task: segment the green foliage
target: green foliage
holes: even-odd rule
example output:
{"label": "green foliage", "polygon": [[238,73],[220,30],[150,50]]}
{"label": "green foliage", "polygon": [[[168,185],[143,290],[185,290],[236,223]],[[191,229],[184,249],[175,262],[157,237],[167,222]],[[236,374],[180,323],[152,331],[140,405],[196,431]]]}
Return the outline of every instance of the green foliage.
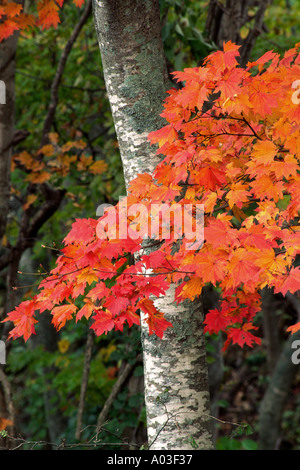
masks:
{"label": "green foliage", "polygon": [[228,437],[223,437],[218,440],[216,448],[218,450],[258,450],[258,447],[256,442],[250,439],[244,439],[240,441],[236,439],[226,438]]}
{"label": "green foliage", "polygon": [[211,52],[215,49],[215,46],[206,41],[203,34],[207,11],[208,2],[191,0],[187,1],[177,0],[160,0],[162,23],[162,35],[166,57],[170,65],[173,70],[183,70],[184,67],[191,67],[196,66]]}
{"label": "green foliage", "polygon": [[298,18],[299,10],[299,0],[289,0],[288,2],[284,0],[273,0],[267,9],[265,14],[264,21],[265,28],[260,36],[258,36],[252,51],[252,58],[256,57],[271,49],[281,54],[285,51],[293,47],[300,39],[300,31]]}
{"label": "green foliage", "polygon": [[[42,345],[36,345],[34,340],[29,342],[29,346],[18,342],[14,343],[11,350],[7,367],[7,372],[13,377],[14,399],[15,408],[20,416],[21,434],[34,437],[35,440],[47,440],[47,433],[44,396],[46,392],[52,394],[53,405],[56,411],[60,413],[65,423],[64,433],[60,436],[70,442],[74,442],[81,383],[84,364],[85,342],[87,330],[87,325],[81,324],[75,326],[70,323],[61,335],[58,344],[58,349],[54,352],[46,352]],[[106,401],[116,380],[116,375],[121,362],[124,358],[124,344],[121,343],[114,333],[105,338],[96,339],[93,349],[84,414],[84,429],[81,442],[85,442],[94,436],[98,416]],[[109,442],[121,444],[123,431],[127,428],[133,429],[139,426],[145,426],[145,411],[143,407],[143,397],[140,393],[131,395],[125,386],[114,402],[107,421],[98,437],[104,445]],[[132,346],[130,353],[125,356],[125,360],[135,357],[137,353],[136,349],[139,345],[137,335],[130,335],[130,342]],[[137,368],[134,375],[139,376],[142,372],[141,368]],[[140,414],[136,415],[136,409],[140,409]]]}

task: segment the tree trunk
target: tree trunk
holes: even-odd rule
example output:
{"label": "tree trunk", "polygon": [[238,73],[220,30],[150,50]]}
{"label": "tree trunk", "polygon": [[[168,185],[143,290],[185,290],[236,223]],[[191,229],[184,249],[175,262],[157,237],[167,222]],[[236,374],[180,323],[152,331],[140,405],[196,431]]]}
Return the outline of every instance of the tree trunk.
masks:
{"label": "tree trunk", "polygon": [[282,416],[293,382],[296,373],[299,369],[299,365],[292,362],[292,356],[293,352],[292,345],[294,341],[300,341],[300,332],[296,332],[295,334],[290,336],[284,345],[283,349],[275,367],[274,371],[260,406],[259,423],[258,421],[259,437],[258,442],[260,450],[278,450],[282,437],[281,424]]}
{"label": "tree trunk", "polygon": [[[260,411],[258,425],[259,437],[258,442],[260,450],[274,450],[280,448],[280,444],[283,436],[282,435],[281,425],[284,409],[287,404],[288,398],[296,375],[299,368],[299,356],[298,352],[300,341],[300,332],[298,331],[294,334],[289,336],[284,344],[280,355],[277,354],[278,358],[273,366],[271,377],[263,399],[260,406]],[[297,315],[299,321],[300,318],[300,303],[297,296],[287,293],[286,300],[290,305],[289,309],[293,308]],[[292,357],[296,353],[296,362]]]}
{"label": "tree trunk", "polygon": [[[15,89],[15,57],[18,38],[18,33],[15,33],[0,44],[0,77],[1,81],[0,112],[0,243],[5,232],[9,205],[10,179],[10,169],[11,163],[12,145],[14,133],[14,117]],[[2,99],[4,95],[5,100]]]}
{"label": "tree trunk", "polygon": [[[95,24],[101,55],[106,86],[118,139],[126,185],[140,173],[148,172],[152,173],[159,160],[155,148],[151,148],[147,140],[148,133],[165,125],[160,116],[166,91],[170,87],[166,67],[161,35],[159,0],[93,0]],[[142,319],[142,335],[145,382],[145,396],[147,416],[148,443],[151,450],[160,449],[212,449],[207,369],[205,347],[202,325],[202,305],[198,303],[187,303],[177,306],[174,301],[174,287],[171,287],[166,296],[157,301],[156,306],[165,313],[166,319],[172,322],[175,327],[166,332],[164,339],[148,335],[148,329]]]}
{"label": "tree trunk", "polygon": [[[240,50],[241,58],[241,64],[245,66],[249,59],[251,52],[257,38],[262,32],[264,27],[263,22],[264,15],[267,8],[270,4],[270,0],[226,0],[224,3],[216,0],[210,0],[205,29],[206,36],[216,44],[219,49],[222,49],[224,41],[231,41],[242,46]],[[246,37],[241,38],[241,28],[246,25],[249,29]],[[254,14],[249,12],[254,11],[257,6],[257,10]]]}

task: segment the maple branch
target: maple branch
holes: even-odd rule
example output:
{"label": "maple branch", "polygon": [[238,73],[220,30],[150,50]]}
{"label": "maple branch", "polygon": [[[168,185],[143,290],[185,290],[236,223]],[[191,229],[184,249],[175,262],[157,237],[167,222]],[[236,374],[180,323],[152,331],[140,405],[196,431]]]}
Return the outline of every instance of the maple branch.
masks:
{"label": "maple branch", "polygon": [[24,212],[21,221],[18,239],[15,246],[11,247],[0,257],[0,271],[10,264],[14,258],[19,256],[27,248],[32,247],[36,239],[38,231],[44,224],[57,210],[64,196],[66,191],[62,189],[55,190],[48,185],[43,184],[46,202],[34,215],[31,221],[27,210]]}
{"label": "maple branch", "polygon": [[255,131],[251,125],[246,119],[243,115],[243,112],[242,114],[243,118],[242,119],[244,123],[245,121],[245,123],[251,130],[257,139],[262,140],[262,138],[258,136],[258,135]]}
{"label": "maple branch", "polygon": [[[202,119],[210,119],[223,120],[228,119],[237,121],[245,123],[251,130],[253,134],[241,134],[229,133],[225,132],[221,134],[218,134],[208,135],[208,137],[212,137],[225,134],[230,135],[234,135],[244,137],[242,136],[247,136],[251,137],[255,136],[257,139],[262,140],[262,139],[256,132],[251,125],[242,114],[242,118],[231,116],[227,114],[222,113],[218,115],[212,114],[212,113],[205,115],[198,112],[196,117],[192,118],[187,122],[192,122],[193,120]],[[203,135],[198,133],[198,135],[202,136]]]}
{"label": "maple branch", "polygon": [[240,137],[252,137],[253,139],[254,135],[253,134],[237,133],[232,133],[225,131],[224,132],[215,134],[204,135],[200,133],[198,133],[198,136],[203,137],[204,137],[203,142],[208,139],[213,138],[224,135],[228,135]]}

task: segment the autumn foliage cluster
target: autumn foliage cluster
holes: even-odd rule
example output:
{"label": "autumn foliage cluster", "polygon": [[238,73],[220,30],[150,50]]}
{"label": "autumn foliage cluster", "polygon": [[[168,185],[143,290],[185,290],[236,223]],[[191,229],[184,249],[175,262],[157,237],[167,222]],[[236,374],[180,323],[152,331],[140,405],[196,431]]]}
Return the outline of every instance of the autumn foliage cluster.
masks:
{"label": "autumn foliage cluster", "polygon": [[[69,320],[88,319],[97,336],[114,329],[122,330],[125,323],[131,326],[140,322],[140,311],[144,313],[150,333],[162,337],[165,329],[172,326],[155,305],[155,298],[164,294],[171,284],[176,284],[176,301],[192,300],[201,294],[203,286],[210,283],[222,292],[220,305],[205,316],[205,330],[210,333],[225,332],[226,338],[225,348],[231,343],[251,346],[261,340],[255,335],[254,319],[260,308],[260,290],[267,286],[284,295],[288,292],[295,293],[300,289],[300,268],[297,263],[300,247],[299,209],[300,205],[300,107],[293,83],[300,78],[300,43],[281,57],[272,51],[244,67],[239,67],[239,47],[228,41],[223,49],[208,56],[201,66],[174,73],[174,78],[183,84],[181,88],[169,90],[162,116],[167,122],[163,128],[149,134],[150,143],[157,146],[161,161],[153,173],[139,175],[131,182],[127,196],[113,209],[117,230],[123,203],[130,208],[143,204],[149,217],[141,222],[140,213],[131,212],[127,218],[128,237],[111,236],[109,229],[109,210],[99,219],[77,219],[64,239],[55,267],[42,281],[35,296],[25,300],[4,319],[14,324],[9,337],[27,339],[34,333],[38,315],[47,310],[51,312],[53,325],[59,330]],[[174,220],[169,237],[146,237],[151,207],[161,203],[181,206],[202,204],[204,208],[204,245],[191,249],[184,232],[178,239]],[[4,2],[0,9],[0,15],[6,14],[9,2]],[[130,237],[130,229],[138,226],[138,236]],[[106,236],[99,237],[99,226],[106,227]],[[291,330],[300,328],[298,323]]]}
{"label": "autumn foliage cluster", "polygon": [[[35,26],[45,29],[52,26],[55,27],[60,23],[59,10],[64,5],[64,0],[43,0],[37,1],[36,9],[32,12],[25,12],[22,4],[8,0],[2,0],[0,6],[0,42],[12,35],[15,31],[24,30],[24,31]],[[73,0],[73,2],[77,7],[81,7],[85,2],[85,0]]]}

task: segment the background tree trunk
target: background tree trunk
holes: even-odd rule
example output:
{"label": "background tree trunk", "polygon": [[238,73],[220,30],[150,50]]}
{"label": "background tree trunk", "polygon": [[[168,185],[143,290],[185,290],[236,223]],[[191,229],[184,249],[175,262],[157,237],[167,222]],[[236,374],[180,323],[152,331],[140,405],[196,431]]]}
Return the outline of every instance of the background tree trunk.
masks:
{"label": "background tree trunk", "polygon": [[299,368],[299,364],[293,364],[292,359],[292,354],[294,351],[292,348],[292,342],[300,340],[300,332],[296,332],[295,334],[290,336],[284,345],[283,349],[275,367],[274,371],[260,406],[260,410],[258,426],[259,432],[259,438],[258,442],[260,450],[278,450],[282,439],[282,432],[281,428],[282,416],[294,379],[296,373]]}
{"label": "background tree trunk", "polygon": [[[151,147],[147,141],[148,133],[165,125],[160,116],[166,90],[170,88],[161,37],[160,13],[158,0],[93,0],[95,24],[101,55],[107,91],[110,102],[122,160],[126,185],[140,173],[147,172],[152,173],[159,160],[155,148]],[[175,306],[174,297],[174,290],[172,286],[166,296],[160,299],[156,305],[174,325],[162,340],[155,336],[148,337],[148,328],[142,320],[142,334],[145,382],[145,396],[147,415],[148,442],[151,449],[184,449],[203,448],[208,449],[212,448],[207,370],[204,338],[202,330],[202,305],[198,302]]]}
{"label": "background tree trunk", "polygon": [[[258,424],[259,438],[258,443],[261,450],[272,450],[279,449],[283,437],[281,426],[283,413],[296,375],[300,365],[292,363],[292,355],[294,351],[292,347],[293,343],[300,340],[300,333],[299,331],[292,335],[289,335],[283,344],[281,352],[276,354],[276,361],[272,361],[270,365],[271,369],[270,380],[261,403]],[[287,293],[284,303],[289,304],[288,310],[294,309],[299,321],[300,315],[300,302],[297,296]],[[270,291],[267,293],[270,302]],[[270,314],[274,315],[274,311]]]}
{"label": "background tree trunk", "polygon": [[5,83],[5,104],[0,104],[0,242],[6,230],[6,224],[9,207],[10,177],[10,172],[12,148],[14,132],[14,117],[15,89],[15,57],[17,44],[19,35],[15,32],[14,34],[0,44],[0,79]]}
{"label": "background tree trunk", "polygon": [[[205,29],[207,37],[215,43],[217,47],[221,49],[224,41],[231,41],[237,44],[241,45],[240,54],[241,52],[241,62],[244,66],[249,59],[253,47],[257,38],[264,28],[263,21],[265,12],[270,3],[270,0],[227,0],[223,2],[215,0],[210,0]],[[242,38],[241,33],[241,28],[246,25],[249,29],[247,35]],[[249,13],[255,9],[255,13]]]}
{"label": "background tree trunk", "polygon": [[[3,237],[5,234],[9,209],[10,185],[11,159],[13,145],[15,126],[15,59],[17,44],[19,35],[16,31],[14,34],[0,44],[0,78],[4,83],[4,87],[5,99],[3,104],[0,104],[0,254],[2,251]],[[11,385],[4,372],[4,368],[0,365],[0,417],[8,418],[13,423],[9,428],[9,432],[14,433],[14,424],[15,414],[12,399]],[[9,448],[9,444],[2,436],[0,443],[5,447]]]}

